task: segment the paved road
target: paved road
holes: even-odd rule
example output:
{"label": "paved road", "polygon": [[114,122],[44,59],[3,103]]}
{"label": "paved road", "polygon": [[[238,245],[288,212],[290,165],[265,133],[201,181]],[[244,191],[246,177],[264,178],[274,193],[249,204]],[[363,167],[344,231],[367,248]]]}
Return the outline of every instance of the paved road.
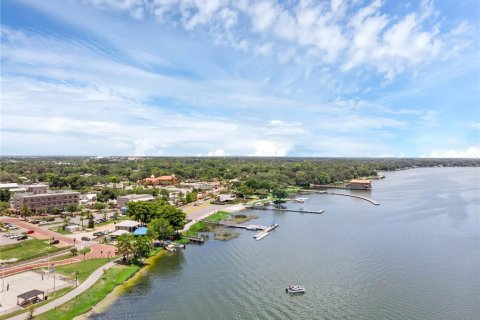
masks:
{"label": "paved road", "polygon": [[[38,315],[53,309],[71,300],[91,287],[103,274],[103,269],[108,269],[115,265],[115,262],[112,261],[96,270],[81,284],[76,288],[70,292],[59,298],[53,301],[35,309],[34,316]],[[15,316],[7,319],[11,320],[19,320],[28,319],[28,312]]]}
{"label": "paved road", "polygon": [[54,238],[67,245],[74,245],[75,243],[74,239],[67,237],[63,235],[50,230],[45,229],[39,226],[22,221],[21,219],[4,217],[5,218],[0,218],[0,222],[6,222],[11,223],[17,225],[22,228],[29,230],[34,230],[34,233],[30,235],[37,238],[45,239],[48,238]]}

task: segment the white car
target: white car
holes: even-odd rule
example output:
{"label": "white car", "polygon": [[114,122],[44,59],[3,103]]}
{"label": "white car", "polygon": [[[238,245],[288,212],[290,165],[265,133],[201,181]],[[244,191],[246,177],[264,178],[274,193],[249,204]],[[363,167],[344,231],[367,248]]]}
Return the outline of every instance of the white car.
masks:
{"label": "white car", "polygon": [[42,221],[38,223],[40,224],[38,225],[45,225],[49,223],[46,221]]}
{"label": "white car", "polygon": [[19,229],[19,227],[15,225],[13,225],[8,228],[11,230],[15,230]]}

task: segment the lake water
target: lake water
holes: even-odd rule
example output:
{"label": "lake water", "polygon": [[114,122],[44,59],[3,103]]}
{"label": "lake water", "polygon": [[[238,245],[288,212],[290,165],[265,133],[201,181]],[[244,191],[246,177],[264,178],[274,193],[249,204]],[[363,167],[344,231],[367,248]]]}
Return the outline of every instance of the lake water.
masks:
{"label": "lake water", "polygon": [[[237,239],[225,242],[210,240],[201,246],[191,245],[184,251],[173,253],[161,259],[103,313],[94,315],[92,319],[375,319],[480,319],[480,168],[429,168],[386,173],[386,180],[373,181],[373,191],[359,193],[379,201],[381,205],[375,206],[363,200],[333,195],[309,194],[305,204],[288,203],[288,207],[302,207],[306,210],[326,210],[322,215],[264,211],[251,211],[260,217],[250,223],[270,224],[273,220],[281,225],[262,241],[253,240],[254,231],[242,231]],[[305,285],[307,292],[302,295],[287,295],[284,288],[290,283]]]}

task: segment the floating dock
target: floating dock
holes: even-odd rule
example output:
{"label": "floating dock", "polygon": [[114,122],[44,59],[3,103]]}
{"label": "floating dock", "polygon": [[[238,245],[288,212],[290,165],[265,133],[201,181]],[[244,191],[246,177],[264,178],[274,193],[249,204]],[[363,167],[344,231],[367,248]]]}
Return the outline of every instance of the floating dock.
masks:
{"label": "floating dock", "polygon": [[269,227],[268,227],[264,230],[254,236],[254,239],[258,241],[264,238],[270,234],[270,230],[271,231],[278,227],[279,225],[275,223],[276,224],[273,224]]}
{"label": "floating dock", "polygon": [[270,234],[271,233],[263,231],[259,233],[254,236],[254,239],[258,241],[262,239]]}

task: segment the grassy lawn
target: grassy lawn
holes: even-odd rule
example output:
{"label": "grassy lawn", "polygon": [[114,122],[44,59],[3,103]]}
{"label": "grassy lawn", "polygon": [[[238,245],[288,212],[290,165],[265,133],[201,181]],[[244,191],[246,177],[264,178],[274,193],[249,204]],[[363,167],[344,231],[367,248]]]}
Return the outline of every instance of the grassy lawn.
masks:
{"label": "grassy lawn", "polygon": [[225,211],[217,211],[217,212],[211,215],[206,218],[207,221],[211,221],[211,222],[223,220],[229,217],[230,215],[230,213]]}
{"label": "grassy lawn", "polygon": [[[68,253],[63,255],[50,259],[50,261],[58,261],[66,259],[71,258],[73,257],[71,253]],[[85,252],[85,254],[91,251],[91,249],[87,247],[87,248],[82,249],[78,251],[78,256],[82,256]]]}
{"label": "grassy lawn", "polygon": [[204,231],[205,227],[205,223],[200,221],[192,225],[186,233],[185,231],[185,235],[189,237],[196,237],[199,232]]}
{"label": "grassy lawn", "polygon": [[56,319],[54,320],[73,319],[74,317],[89,311],[90,309],[112,291],[115,286],[122,283],[132,276],[139,268],[138,266],[116,266],[107,271],[105,279],[102,277],[89,289],[74,299],[55,309],[42,314],[35,317],[35,319],[43,320]]}
{"label": "grassy lawn", "polygon": [[58,227],[49,228],[49,230],[65,235],[69,234],[73,234],[72,233],[66,230],[64,230],[62,226],[58,226]]}
{"label": "grassy lawn", "polygon": [[3,246],[1,248],[1,259],[5,260],[13,258],[17,258],[20,261],[27,260],[52,253],[60,251],[66,248],[60,248],[53,246],[51,246],[45,242],[37,239],[31,239],[14,244]]}
{"label": "grassy lawn", "polygon": [[290,186],[286,188],[287,193],[292,194],[298,193],[302,188],[297,186]]}
{"label": "grassy lawn", "polygon": [[91,275],[91,273],[102,266],[108,262],[108,259],[90,259],[92,260],[87,260],[76,263],[56,267],[56,272],[63,274],[70,277],[70,278],[75,279],[74,271],[79,271],[78,277],[78,281],[82,282]]}

